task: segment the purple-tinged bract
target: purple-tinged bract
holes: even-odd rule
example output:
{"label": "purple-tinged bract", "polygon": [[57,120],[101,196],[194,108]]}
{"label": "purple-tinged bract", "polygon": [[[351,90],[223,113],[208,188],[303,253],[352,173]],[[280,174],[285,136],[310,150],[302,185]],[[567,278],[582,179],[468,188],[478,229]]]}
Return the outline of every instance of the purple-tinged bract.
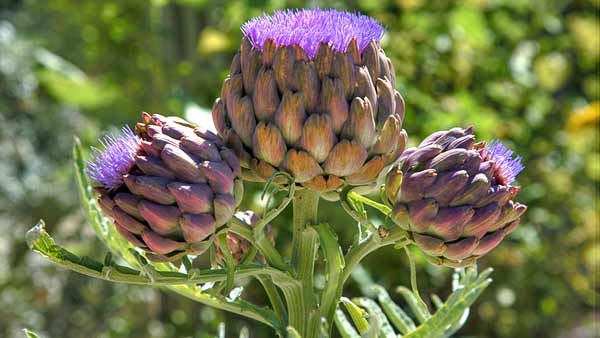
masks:
{"label": "purple-tinged bract", "polygon": [[496,170],[494,177],[498,184],[507,185],[515,181],[517,175],[525,168],[521,161],[522,160],[521,156],[513,157],[513,151],[507,148],[499,141],[495,140],[486,145],[485,152],[490,159],[496,163]]}
{"label": "purple-tinged bract", "polygon": [[242,28],[245,37],[249,38],[254,47],[262,50],[267,39],[274,39],[276,46],[290,46],[296,44],[303,48],[310,58],[314,57],[317,51],[319,43],[331,43],[334,50],[344,52],[352,39],[356,39],[361,52],[373,40],[380,41],[384,33],[383,27],[374,19],[364,15],[330,9],[309,9],[307,10],[289,10],[277,11],[272,15],[266,15],[251,20],[245,23]]}
{"label": "purple-tinged bract", "polygon": [[108,190],[116,190],[124,183],[123,176],[128,173],[135,163],[135,156],[139,150],[140,144],[140,140],[132,131],[129,127],[125,126],[119,135],[108,135],[99,141],[105,149],[91,148],[94,154],[92,159],[87,162],[86,172],[91,178],[99,183]]}

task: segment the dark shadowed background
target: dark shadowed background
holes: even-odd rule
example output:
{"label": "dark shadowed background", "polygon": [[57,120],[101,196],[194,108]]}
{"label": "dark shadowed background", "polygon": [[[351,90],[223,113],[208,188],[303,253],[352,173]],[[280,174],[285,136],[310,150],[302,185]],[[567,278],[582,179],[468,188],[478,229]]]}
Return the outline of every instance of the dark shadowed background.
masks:
{"label": "dark shadowed background", "polygon": [[[99,136],[124,124],[133,125],[141,111],[184,116],[203,124],[210,122],[209,111],[241,38],[240,25],[249,18],[277,9],[320,6],[356,10],[372,16],[388,27],[382,45],[397,70],[397,86],[407,102],[405,125],[413,145],[432,131],[473,124],[480,139],[499,138],[523,156],[526,168],[517,181],[523,186],[519,199],[530,207],[521,226],[479,265],[495,267],[494,282],[472,308],[470,322],[459,332],[459,337],[502,338],[590,338],[600,336],[598,308],[600,252],[598,203],[600,174],[599,122],[600,116],[600,29],[598,0],[563,1],[471,0],[453,4],[443,1],[405,0],[363,1],[324,1],[104,0],[0,0],[0,337],[19,337],[24,326],[53,338],[110,337],[214,337],[219,323],[225,320],[230,337],[247,325],[253,337],[271,337],[268,328],[200,305],[167,292],[149,288],[110,284],[65,271],[29,252],[24,241],[25,231],[43,217],[58,242],[78,253],[101,259],[105,251],[85,222],[78,203],[71,161],[72,136],[78,135],[85,145],[94,145]],[[373,280],[387,287],[408,283],[408,269],[404,256],[390,248],[370,256],[364,263]],[[448,294],[451,271],[429,265],[419,256],[419,283],[422,294]],[[336,231],[347,245],[355,229],[337,206],[326,203],[320,212],[327,219],[336,219]],[[245,205],[260,208],[256,185],[248,189]],[[260,302],[261,294],[252,282],[246,286],[246,296]],[[282,218],[275,225],[281,238],[290,235]],[[346,296],[358,295],[360,286],[353,282],[346,289]]]}

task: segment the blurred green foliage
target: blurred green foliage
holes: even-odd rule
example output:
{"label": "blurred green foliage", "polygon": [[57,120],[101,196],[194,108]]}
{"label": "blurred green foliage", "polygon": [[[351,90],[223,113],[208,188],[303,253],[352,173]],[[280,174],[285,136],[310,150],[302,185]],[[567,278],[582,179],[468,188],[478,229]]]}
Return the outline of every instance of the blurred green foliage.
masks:
{"label": "blurred green foliage", "polygon": [[[170,0],[1,0],[0,9],[0,267],[0,337],[18,337],[25,326],[50,337],[213,337],[220,321],[226,320],[230,333],[248,325],[253,337],[270,337],[268,329],[153,289],[109,284],[57,269],[26,249],[23,233],[42,216],[59,242],[84,255],[101,257],[104,250],[85,226],[78,204],[70,159],[73,134],[92,146],[98,136],[125,123],[133,124],[141,111],[180,115],[205,123],[210,120],[207,112],[217,95],[241,36],[240,25],[249,18],[281,8],[324,7],[357,10],[379,19],[388,29],[382,44],[396,69],[398,87],[407,102],[405,126],[413,143],[437,129],[473,124],[480,139],[501,138],[523,156],[527,169],[519,176],[521,202],[531,206],[520,228],[479,264],[494,267],[494,282],[472,309],[469,324],[458,333],[462,337],[538,337],[583,338],[600,336],[598,307],[600,258],[599,217],[600,150],[599,134],[600,108],[600,0],[471,0],[456,2],[413,0],[355,1],[312,1],[256,0],[252,1]],[[408,269],[404,257],[390,248],[371,255],[365,262],[373,280],[387,287],[408,283]],[[419,281],[423,293],[448,294],[450,270],[430,266],[421,258]],[[336,205],[327,203],[320,213],[337,224],[353,224]],[[251,186],[244,205],[258,209],[257,186]],[[345,244],[349,243],[355,228],[338,226],[336,230]],[[263,296],[252,281],[246,288],[247,296],[260,303]],[[276,226],[281,238],[290,237],[283,218]],[[359,295],[359,283],[348,286],[346,296]]]}

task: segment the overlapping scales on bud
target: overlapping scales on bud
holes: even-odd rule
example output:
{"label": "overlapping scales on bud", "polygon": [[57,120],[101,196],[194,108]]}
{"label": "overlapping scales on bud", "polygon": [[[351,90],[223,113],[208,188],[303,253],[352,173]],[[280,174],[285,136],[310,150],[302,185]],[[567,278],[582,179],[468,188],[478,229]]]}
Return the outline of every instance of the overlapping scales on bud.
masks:
{"label": "overlapping scales on bud", "polygon": [[[226,238],[228,248],[232,254],[234,263],[239,264],[246,258],[252,247],[251,243],[247,240],[236,234],[230,231],[227,231]],[[260,219],[260,217],[250,210],[245,211],[239,211],[235,213],[235,217],[253,228]],[[215,241],[216,253],[216,260],[219,265],[224,266],[225,262],[223,251],[218,241]],[[274,243],[274,234],[270,225],[266,225],[264,229],[266,235],[269,240]],[[255,259],[263,263],[264,263],[264,257],[259,255]]]}
{"label": "overlapping scales on bud", "polygon": [[394,89],[395,81],[393,66],[378,44],[384,30],[372,19],[354,14],[319,10],[304,10],[296,12],[280,12],[253,20],[244,26],[244,37],[222,88],[221,97],[213,105],[213,119],[218,132],[240,158],[246,179],[261,181],[267,179],[276,171],[285,171],[291,174],[297,182],[310,189],[322,192],[335,190],[345,185],[367,185],[373,183],[384,168],[394,162],[405,147],[407,135],[403,129],[404,102],[399,92]]}
{"label": "overlapping scales on bud", "polygon": [[173,261],[186,254],[198,254],[206,250],[208,245],[206,241],[218,227],[230,220],[241,197],[241,182],[235,179],[242,173],[239,161],[232,151],[226,147],[218,136],[208,131],[202,131],[183,119],[142,113],[143,122],[136,125],[136,136],[130,131],[119,137],[105,140],[105,152],[97,151],[93,160],[88,163],[88,174],[100,184],[98,202],[105,213],[114,219],[115,227],[121,235],[134,245],[146,250],[148,259],[156,261]]}
{"label": "overlapping scales on bud", "polygon": [[504,237],[515,229],[527,207],[513,200],[521,187],[511,185],[518,174],[523,168],[520,157],[512,159],[512,153],[499,142],[492,142],[486,146],[484,142],[476,143],[472,128],[463,129],[459,128],[434,133],[428,137],[416,148],[407,149],[401,156],[398,166],[388,174],[386,184],[386,196],[393,206],[392,219],[400,226],[408,230],[416,244],[426,253],[437,258],[436,262],[451,266],[461,266],[468,265],[498,245]]}

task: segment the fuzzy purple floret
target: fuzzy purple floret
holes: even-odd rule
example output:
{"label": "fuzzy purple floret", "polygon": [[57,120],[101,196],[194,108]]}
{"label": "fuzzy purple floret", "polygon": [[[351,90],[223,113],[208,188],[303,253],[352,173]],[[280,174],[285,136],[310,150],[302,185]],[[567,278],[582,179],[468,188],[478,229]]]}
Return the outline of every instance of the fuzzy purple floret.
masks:
{"label": "fuzzy purple floret", "polygon": [[91,160],[87,162],[86,174],[105,188],[109,190],[115,190],[123,184],[123,175],[127,174],[135,163],[135,156],[139,149],[140,144],[140,140],[132,131],[129,127],[124,126],[120,135],[106,135],[103,139],[99,140],[104,149],[92,148],[93,155]]}
{"label": "fuzzy purple floret", "polygon": [[242,26],[242,31],[245,37],[249,38],[254,47],[263,50],[264,44],[267,39],[273,39],[277,46],[288,46],[296,44],[303,48],[311,59],[315,56],[319,43],[331,43],[334,50],[341,52],[345,51],[352,39],[356,39],[361,53],[372,40],[380,41],[384,33],[384,29],[375,19],[361,14],[339,11],[331,9],[305,9],[301,10],[288,10],[276,11],[272,16],[266,15],[252,19]]}
{"label": "fuzzy purple floret", "polygon": [[487,154],[491,160],[495,161],[496,166],[500,173],[505,184],[511,184],[516,178],[519,173],[525,168],[522,162],[522,157],[520,156],[513,158],[513,151],[504,146],[500,141],[495,140],[486,145],[485,149]]}

